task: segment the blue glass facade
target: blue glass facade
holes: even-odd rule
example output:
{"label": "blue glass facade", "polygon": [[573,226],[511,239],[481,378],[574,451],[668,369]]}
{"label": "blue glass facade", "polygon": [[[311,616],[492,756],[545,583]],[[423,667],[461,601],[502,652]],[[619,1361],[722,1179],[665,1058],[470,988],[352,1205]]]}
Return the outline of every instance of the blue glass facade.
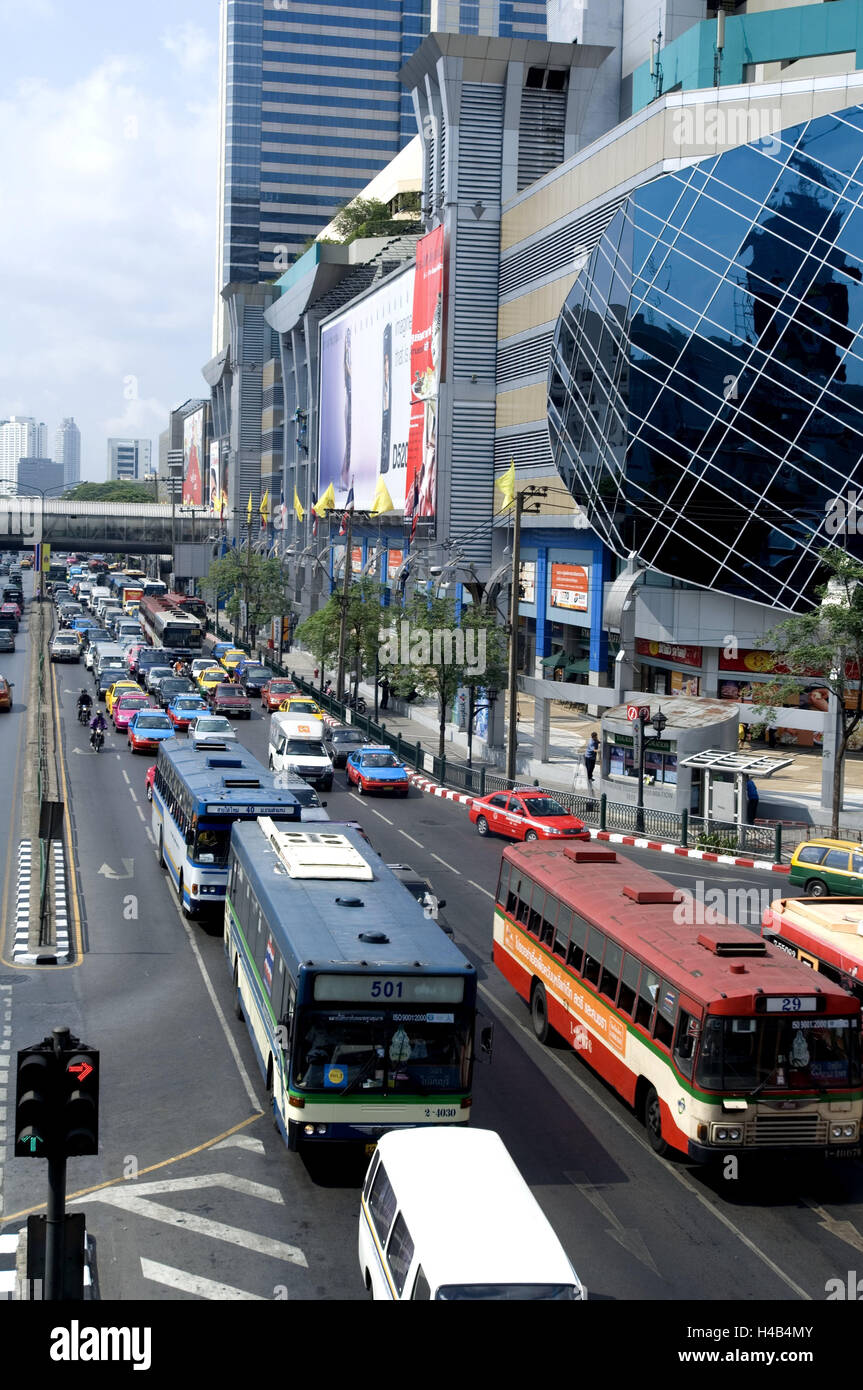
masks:
{"label": "blue glass facade", "polygon": [[[863,108],[853,106],[644,184],[620,209],[572,289],[557,324],[549,384],[549,426],[556,467],[597,531],[621,558],[634,551],[652,568],[697,585],[791,610],[810,605],[819,576],[817,552],[832,541],[833,500],[863,483]],[[854,534],[842,542],[863,557],[863,538]]]}

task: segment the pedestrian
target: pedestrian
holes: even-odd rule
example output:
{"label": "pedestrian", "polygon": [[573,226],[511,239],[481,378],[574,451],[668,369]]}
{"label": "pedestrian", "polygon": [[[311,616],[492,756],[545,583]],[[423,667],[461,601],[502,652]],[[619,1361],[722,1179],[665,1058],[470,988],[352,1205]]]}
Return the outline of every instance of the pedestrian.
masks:
{"label": "pedestrian", "polygon": [[768,747],[775,748],[776,744],[777,730],[777,725],[772,724],[768,727],[767,734]]}
{"label": "pedestrian", "polygon": [[746,784],[748,823],[753,824],[756,816],[759,802],[759,795],[757,787],[753,779],[748,777]]}
{"label": "pedestrian", "polygon": [[390,691],[390,684],[385,674],[380,683],[381,697],[380,708],[384,710],[388,708],[389,695]]}
{"label": "pedestrian", "polygon": [[592,785],[597,756],[599,749],[599,743],[596,731],[593,731],[588,742],[584,756],[584,760],[588,783]]}

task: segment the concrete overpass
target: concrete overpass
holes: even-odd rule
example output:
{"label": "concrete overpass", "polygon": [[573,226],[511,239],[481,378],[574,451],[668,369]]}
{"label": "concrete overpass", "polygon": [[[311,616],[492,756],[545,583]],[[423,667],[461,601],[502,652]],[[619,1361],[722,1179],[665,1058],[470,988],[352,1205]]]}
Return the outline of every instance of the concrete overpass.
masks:
{"label": "concrete overpass", "polygon": [[178,507],[172,512],[171,504],[77,502],[72,500],[43,499],[38,497],[0,497],[0,550],[25,550],[42,541],[61,551],[171,554],[173,544],[203,543],[219,533],[219,521],[206,508],[188,509]]}

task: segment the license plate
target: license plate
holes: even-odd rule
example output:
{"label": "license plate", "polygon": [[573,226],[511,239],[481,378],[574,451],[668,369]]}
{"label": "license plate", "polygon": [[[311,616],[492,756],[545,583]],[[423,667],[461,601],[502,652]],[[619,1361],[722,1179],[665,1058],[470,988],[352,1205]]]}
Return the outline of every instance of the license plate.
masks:
{"label": "license plate", "polygon": [[827,1149],[827,1157],[835,1159],[860,1159],[863,1154],[863,1148],[859,1145],[850,1145],[852,1146],[833,1147]]}

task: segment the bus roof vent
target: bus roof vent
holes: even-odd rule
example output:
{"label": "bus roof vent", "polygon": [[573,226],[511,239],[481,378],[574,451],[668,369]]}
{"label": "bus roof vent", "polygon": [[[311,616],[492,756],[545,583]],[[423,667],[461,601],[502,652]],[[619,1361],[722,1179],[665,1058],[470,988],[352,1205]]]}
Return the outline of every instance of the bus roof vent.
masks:
{"label": "bus roof vent", "polygon": [[667,886],[651,889],[637,888],[630,885],[624,885],[622,890],[623,894],[638,904],[671,904],[683,901],[686,896],[683,890],[677,889]]}
{"label": "bus roof vent", "polygon": [[385,933],[378,931],[369,931],[358,934],[358,939],[363,942],[369,944],[387,944],[389,940]]}
{"label": "bus roof vent", "polygon": [[237,778],[226,777],[222,779],[225,788],[241,789],[248,788],[260,788],[262,785],[259,778],[253,777]]}
{"label": "bus roof vent", "polygon": [[564,846],[564,855],[577,864],[608,863],[617,863],[617,856],[614,851],[598,848],[585,848],[570,846]]}
{"label": "bus roof vent", "polygon": [[206,761],[208,767],[215,769],[234,768],[242,768],[243,764],[241,759],[237,758],[220,758],[208,757]]}
{"label": "bus roof vent", "polygon": [[279,862],[291,877],[304,879],[371,881],[375,877],[372,868],[345,835],[327,831],[293,830],[282,829],[269,817],[258,817],[258,824],[278,857]]}
{"label": "bus roof vent", "polygon": [[762,940],[748,935],[737,939],[731,936],[723,937],[702,932],[697,938],[697,943],[718,957],[748,957],[763,956],[767,954],[767,944]]}

